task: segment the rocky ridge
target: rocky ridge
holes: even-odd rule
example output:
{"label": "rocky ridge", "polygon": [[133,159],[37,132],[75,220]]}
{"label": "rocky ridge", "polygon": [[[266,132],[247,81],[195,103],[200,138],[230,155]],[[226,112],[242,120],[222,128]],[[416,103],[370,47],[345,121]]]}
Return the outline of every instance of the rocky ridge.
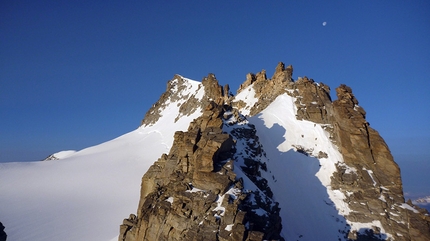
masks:
{"label": "rocky ridge", "polygon": [[[157,122],[161,116],[163,111],[169,103],[176,102],[178,103],[179,113],[175,120],[176,122],[181,116],[190,115],[200,109],[203,109],[213,100],[221,99],[227,101],[231,95],[229,91],[229,86],[225,85],[224,87],[220,86],[214,74],[210,74],[204,78],[196,91],[196,94],[183,94],[186,89],[190,89],[192,87],[186,82],[193,81],[176,74],[172,80],[168,81],[166,91],[162,94],[160,98],[147,112],[141,123],[141,126],[151,125]],[[207,96],[200,96],[197,94],[202,86],[206,95]]]}
{"label": "rocky ridge", "polygon": [[[377,131],[372,128],[365,118],[366,112],[358,103],[349,86],[341,85],[336,90],[337,100],[332,101],[330,95],[330,88],[322,83],[317,83],[312,79],[306,77],[300,78],[296,81],[292,81],[292,66],[285,69],[283,63],[278,63],[273,79],[266,79],[264,70],[255,75],[248,74],[247,79],[238,91],[238,94],[251,84],[258,100],[254,105],[245,107],[251,110],[250,117],[266,107],[280,94],[285,93],[295,98],[297,111],[296,118],[300,120],[307,120],[323,125],[330,134],[332,142],[335,143],[343,157],[344,161],[337,166],[338,171],[333,174],[331,187],[345,194],[345,201],[352,212],[344,214],[351,223],[371,223],[375,220],[380,220],[381,224],[388,233],[396,234],[395,240],[430,240],[430,218],[427,212],[415,206],[410,202],[405,205],[399,167],[394,161],[387,145]],[[378,227],[372,225],[374,229],[371,236],[380,237]],[[352,232],[348,235],[350,239],[357,239],[357,233]],[[235,103],[239,109],[244,108],[240,103]]]}
{"label": "rocky ridge", "polygon": [[[156,122],[163,109],[173,99],[183,99],[178,117],[192,113],[199,108],[205,109],[202,116],[191,123],[187,132],[176,132],[173,146],[168,155],[164,155],[147,171],[142,180],[141,197],[137,214],[125,219],[121,228],[120,240],[281,240],[279,209],[273,200],[270,188],[260,174],[265,171],[264,149],[258,141],[258,135],[252,125],[246,124],[246,116],[254,116],[266,108],[280,95],[287,94],[295,99],[296,119],[311,121],[323,127],[343,157],[343,162],[339,162],[331,178],[331,188],[342,193],[349,210],[339,213],[347,219],[349,224],[368,224],[366,230],[352,231],[345,236],[345,240],[430,240],[430,219],[427,212],[404,200],[399,168],[393,159],[388,147],[377,131],[371,128],[365,118],[366,112],[359,105],[349,86],[342,85],[336,89],[337,100],[331,101],[329,86],[305,77],[293,80],[293,67],[279,63],[272,78],[268,79],[264,70],[256,74],[248,74],[244,83],[240,86],[237,95],[252,95],[255,101],[248,103],[236,100],[229,92],[228,86],[221,87],[213,74],[209,74],[202,82],[206,98],[195,96],[180,96],[178,90],[186,87],[186,79],[178,75],[168,83],[167,90],[160,99],[147,113],[141,125],[150,125]],[[253,190],[244,190],[242,182],[250,182],[257,187]],[[306,146],[294,149],[307,155]],[[326,158],[327,153],[320,153],[317,158]],[[240,170],[234,170],[233,162],[240,166]]]}
{"label": "rocky ridge", "polygon": [[[211,101],[201,116],[191,123],[187,132],[176,132],[173,146],[168,155],[164,155],[152,165],[142,179],[141,196],[137,216],[133,214],[121,224],[119,240],[264,240],[283,240],[280,236],[281,225],[278,206],[271,198],[271,192],[264,179],[258,177],[263,164],[251,158],[262,154],[255,130],[252,125],[248,125],[244,117],[225,103],[227,99],[213,75],[209,75],[203,83],[207,91],[213,91],[207,95]],[[238,142],[242,144],[247,143],[244,149],[247,153],[237,154],[236,150]],[[256,187],[252,190],[243,188],[243,179],[247,182],[253,182]],[[244,172],[236,173],[234,169],[234,162],[240,161]]]}
{"label": "rocky ridge", "polygon": [[430,196],[425,196],[427,197],[424,197],[413,200],[413,203],[419,205],[417,204],[426,205],[430,204]]}

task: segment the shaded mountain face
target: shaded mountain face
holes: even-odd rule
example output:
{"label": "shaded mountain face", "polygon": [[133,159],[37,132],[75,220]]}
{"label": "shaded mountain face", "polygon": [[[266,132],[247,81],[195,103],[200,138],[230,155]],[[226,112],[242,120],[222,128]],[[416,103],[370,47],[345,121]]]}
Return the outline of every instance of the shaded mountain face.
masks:
{"label": "shaded mountain face", "polygon": [[337,101],[331,100],[329,87],[306,77],[292,80],[293,68],[279,63],[272,78],[268,79],[264,71],[248,75],[235,96],[229,94],[229,88],[220,86],[213,73],[204,79],[195,92],[187,91],[187,95],[178,95],[190,86],[186,78],[177,75],[168,83],[167,90],[145,116],[141,128],[154,126],[174,102],[179,109],[174,122],[201,110],[202,114],[190,123],[187,131],[175,132],[173,144],[168,154],[163,154],[143,175],[137,215],[133,214],[121,224],[119,240],[334,240],[430,240],[430,219],[427,212],[404,200],[399,167],[394,161],[388,147],[377,131],[371,128],[365,118],[366,113],[357,100],[348,86],[342,85],[336,89]]}
{"label": "shaded mountain face", "polygon": [[7,235],[5,231],[4,230],[5,228],[1,222],[0,223],[0,241],[6,241],[7,237]]}

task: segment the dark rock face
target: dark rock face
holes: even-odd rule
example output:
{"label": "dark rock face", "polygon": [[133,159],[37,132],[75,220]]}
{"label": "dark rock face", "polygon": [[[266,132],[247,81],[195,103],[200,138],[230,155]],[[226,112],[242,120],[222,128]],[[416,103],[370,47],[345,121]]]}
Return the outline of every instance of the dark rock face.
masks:
{"label": "dark rock face", "polygon": [[4,230],[5,228],[1,222],[0,223],[0,241],[6,241],[7,237],[7,235],[5,231]]}
{"label": "dark rock face", "polygon": [[59,160],[59,158],[58,158],[54,155],[49,155],[49,156],[42,160],[43,161],[48,161]]}
{"label": "dark rock face", "polygon": [[[275,204],[269,200],[262,200],[266,196],[257,192],[247,192],[243,190],[242,179],[235,176],[233,155],[235,147],[234,137],[223,131],[225,111],[229,106],[221,106],[212,101],[205,110],[202,116],[191,123],[187,132],[176,132],[173,146],[168,155],[164,155],[152,165],[142,179],[141,194],[137,216],[132,215],[121,224],[119,240],[264,240],[280,240],[281,221],[279,215],[279,210]],[[253,212],[258,201],[267,205],[268,214],[262,217]]]}

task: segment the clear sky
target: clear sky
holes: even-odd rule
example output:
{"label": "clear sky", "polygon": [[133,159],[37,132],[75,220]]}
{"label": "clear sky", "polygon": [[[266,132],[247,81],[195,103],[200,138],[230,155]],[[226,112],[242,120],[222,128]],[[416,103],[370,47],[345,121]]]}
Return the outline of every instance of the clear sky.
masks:
{"label": "clear sky", "polygon": [[0,1],[0,162],[40,160],[55,152],[72,149],[77,150],[109,140],[137,128],[145,113],[165,90],[167,81],[177,73],[192,79],[200,80],[209,73],[214,73],[222,85],[229,83],[234,93],[245,78],[246,73],[266,70],[269,78],[278,62],[282,61],[294,67],[294,78],[305,76],[329,85],[332,90],[332,98],[336,99],[334,89],[341,83],[348,84],[367,113],[368,122],[384,137],[401,168],[406,192],[430,192],[430,103],[430,1],[203,1],[17,1]]}

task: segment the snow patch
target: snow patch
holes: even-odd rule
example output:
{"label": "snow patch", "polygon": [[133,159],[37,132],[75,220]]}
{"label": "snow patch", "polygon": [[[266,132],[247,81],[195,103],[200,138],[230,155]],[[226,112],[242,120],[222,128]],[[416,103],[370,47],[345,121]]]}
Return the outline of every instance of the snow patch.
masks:
{"label": "snow patch", "polygon": [[268,214],[264,209],[260,208],[256,209],[251,210],[255,213],[255,214],[259,216],[264,216],[262,215],[267,216],[268,216]]}
{"label": "snow patch", "polygon": [[198,188],[192,187],[192,189],[190,190],[186,190],[185,192],[193,193],[198,192],[205,192],[207,191]]}
{"label": "snow patch", "polygon": [[403,203],[399,206],[402,207],[400,208],[407,209],[414,212],[414,213],[418,213],[420,212],[408,204],[407,203]]}
{"label": "snow patch", "polygon": [[214,216],[217,218],[219,218],[223,216],[224,216],[225,211],[225,207],[222,206],[222,203],[224,199],[225,195],[218,195],[218,197],[216,201],[217,207],[212,210],[213,211],[215,212]]}
{"label": "snow patch", "polygon": [[56,158],[61,159],[67,158],[68,157],[76,153],[76,151],[74,150],[67,150],[65,151],[61,151],[54,154],[53,154]]}
{"label": "snow patch", "polygon": [[234,224],[228,224],[230,225],[226,225],[225,230],[228,231],[232,231],[232,226],[233,228]]}
{"label": "snow patch", "polygon": [[166,201],[170,203],[173,204],[174,198],[172,197],[170,197],[165,200]]}
{"label": "snow patch", "polygon": [[239,101],[241,100],[245,102],[246,104],[246,106],[245,107],[241,109],[241,114],[243,114],[245,116],[249,116],[251,108],[257,103],[259,99],[255,96],[255,91],[253,87],[252,86],[254,85],[250,85],[235,96],[235,101]]}
{"label": "snow patch", "polygon": [[367,170],[367,169],[363,167],[362,169],[366,171],[367,171],[373,182],[373,186],[376,186],[377,184],[377,183],[374,178],[373,175],[373,171],[371,170]]}
{"label": "snow patch", "polygon": [[345,169],[345,174],[355,173],[355,174],[357,173],[357,169],[353,167],[351,167],[342,162],[341,162],[337,164]]}

